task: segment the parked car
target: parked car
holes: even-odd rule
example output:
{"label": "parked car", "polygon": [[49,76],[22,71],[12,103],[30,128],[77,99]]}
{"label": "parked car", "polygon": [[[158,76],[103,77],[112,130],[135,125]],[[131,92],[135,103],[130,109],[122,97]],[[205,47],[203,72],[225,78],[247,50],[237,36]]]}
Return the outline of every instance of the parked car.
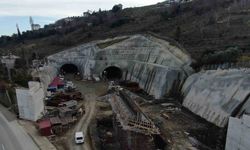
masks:
{"label": "parked car", "polygon": [[84,136],[83,132],[75,132],[75,142],[76,144],[80,144],[84,143]]}

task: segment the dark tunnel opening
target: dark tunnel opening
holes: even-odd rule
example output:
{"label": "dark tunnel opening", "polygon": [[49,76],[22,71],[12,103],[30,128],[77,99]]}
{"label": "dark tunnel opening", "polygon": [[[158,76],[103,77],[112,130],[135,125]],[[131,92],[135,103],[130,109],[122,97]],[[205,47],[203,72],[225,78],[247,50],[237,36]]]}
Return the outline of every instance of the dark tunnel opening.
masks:
{"label": "dark tunnel opening", "polygon": [[109,66],[111,67],[108,67],[103,71],[102,76],[108,80],[120,80],[122,77],[122,70],[120,68],[113,66]]}
{"label": "dark tunnel opening", "polygon": [[64,74],[77,74],[78,73],[78,69],[76,65],[72,64],[65,64],[61,67],[60,71]]}

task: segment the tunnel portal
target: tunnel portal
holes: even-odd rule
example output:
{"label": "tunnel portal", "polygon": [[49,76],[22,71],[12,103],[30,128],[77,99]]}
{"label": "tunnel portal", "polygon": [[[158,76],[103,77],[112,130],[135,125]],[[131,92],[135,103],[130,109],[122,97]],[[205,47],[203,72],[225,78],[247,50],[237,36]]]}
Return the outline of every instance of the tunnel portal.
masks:
{"label": "tunnel portal", "polygon": [[72,64],[64,64],[60,69],[61,72],[65,73],[74,74],[78,73],[78,69],[76,65]]}
{"label": "tunnel portal", "polygon": [[109,67],[108,67],[105,69],[104,70],[102,73],[103,78],[106,78],[108,80],[120,80],[122,77],[122,70],[119,68],[115,66],[111,66]]}

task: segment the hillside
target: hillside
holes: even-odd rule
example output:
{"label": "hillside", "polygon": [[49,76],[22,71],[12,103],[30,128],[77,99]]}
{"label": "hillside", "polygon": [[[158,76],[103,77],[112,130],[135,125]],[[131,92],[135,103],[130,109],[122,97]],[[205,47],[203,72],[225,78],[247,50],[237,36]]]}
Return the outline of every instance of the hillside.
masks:
{"label": "hillside", "polygon": [[22,33],[21,38],[17,35],[10,37],[1,37],[0,42],[0,50],[2,54],[10,50],[21,56],[28,54],[30,58],[34,52],[41,57],[60,51],[69,47],[72,47],[89,41],[122,35],[126,35],[140,33],[153,33],[163,37],[169,37],[179,42],[191,55],[194,59],[198,61],[202,59],[204,54],[213,53],[216,51],[223,51],[230,47],[236,47],[242,51],[245,57],[250,56],[250,2],[246,0],[196,0],[189,2],[184,1],[181,3],[170,3],[164,2],[149,6],[133,8],[128,8],[121,10],[100,11],[91,13],[84,12],[85,16],[62,19],[51,25],[48,25],[38,31],[30,31]]}

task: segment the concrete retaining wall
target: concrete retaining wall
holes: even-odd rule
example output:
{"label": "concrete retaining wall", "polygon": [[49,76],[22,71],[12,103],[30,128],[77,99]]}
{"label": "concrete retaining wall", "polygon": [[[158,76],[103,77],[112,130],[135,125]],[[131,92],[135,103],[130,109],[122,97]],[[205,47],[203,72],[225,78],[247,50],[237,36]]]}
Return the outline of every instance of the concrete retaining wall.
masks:
{"label": "concrete retaining wall", "polygon": [[23,88],[18,88],[16,89],[17,101],[19,113],[20,118],[26,119],[28,120],[35,121],[39,119],[42,115],[43,109],[44,111],[44,106],[43,102],[45,95],[44,96],[44,91],[39,82],[30,81],[29,84],[29,89]]}
{"label": "concrete retaining wall", "polygon": [[250,138],[250,116],[244,115],[241,119],[230,117],[229,121],[228,132],[227,130],[226,146],[225,150],[249,150],[250,146],[249,140]]}
{"label": "concrete retaining wall", "polygon": [[220,127],[224,127],[228,122],[229,117],[233,114],[234,115],[239,112],[241,107],[245,105],[242,104],[247,104],[246,102],[250,93],[250,71],[241,69],[242,70],[233,69],[231,70],[216,70],[197,73],[190,76],[186,81],[182,89],[184,96],[184,100],[183,105],[196,114],[204,118],[208,121],[213,123]]}

